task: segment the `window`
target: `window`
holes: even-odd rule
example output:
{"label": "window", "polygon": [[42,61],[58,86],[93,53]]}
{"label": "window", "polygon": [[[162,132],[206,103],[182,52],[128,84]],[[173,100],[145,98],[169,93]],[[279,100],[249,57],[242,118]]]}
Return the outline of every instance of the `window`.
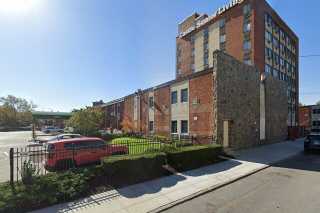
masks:
{"label": "window", "polygon": [[192,35],[190,40],[192,45],[193,44],[195,43],[195,37],[196,36]]}
{"label": "window", "polygon": [[246,4],[245,6],[244,4],[243,10],[243,14],[248,14],[251,10],[251,5],[250,4]]}
{"label": "window", "polygon": [[320,126],[320,121],[313,121],[313,126]]}
{"label": "window", "polygon": [[70,150],[75,149],[75,145],[72,143],[66,143],[65,142],[64,147],[66,150]]}
{"label": "window", "polygon": [[270,33],[266,31],[265,33],[265,37],[268,43],[271,43],[272,41],[272,37],[271,33]]}
{"label": "window", "polygon": [[181,103],[186,102],[188,102],[188,89],[186,88],[187,89],[182,89],[181,92]]}
{"label": "window", "polygon": [[222,43],[226,42],[226,34],[222,35],[220,35],[220,43]]}
{"label": "window", "polygon": [[154,121],[149,121],[149,131],[152,132],[154,131]]}
{"label": "window", "polygon": [[272,25],[272,19],[270,15],[266,14],[265,16],[265,20],[268,26],[271,27]]}
{"label": "window", "polygon": [[252,65],[252,61],[250,59],[246,59],[245,58],[244,63],[248,65]]}
{"label": "window", "polygon": [[273,46],[278,49],[279,47],[279,42],[274,36],[273,38]]}
{"label": "window", "polygon": [[245,41],[243,44],[243,46],[244,50],[248,50],[251,49],[251,42],[249,41]]}
{"label": "window", "polygon": [[279,71],[275,69],[273,69],[273,74],[274,78],[278,78],[279,74]]}
{"label": "window", "polygon": [[204,59],[204,66],[207,66],[208,64],[208,57],[205,56]]}
{"label": "window", "polygon": [[270,48],[266,48],[265,51],[265,55],[267,56],[268,60],[271,60],[273,55],[272,52],[272,51]]}
{"label": "window", "polygon": [[271,67],[270,66],[266,64],[265,67],[265,73],[269,75],[270,73],[271,75]]}
{"label": "window", "polygon": [[219,24],[220,29],[221,28],[225,26],[225,19],[223,18],[224,19],[220,19]]}
{"label": "window", "polygon": [[188,132],[188,121],[186,120],[181,120],[181,134],[187,134]]}
{"label": "window", "polygon": [[171,133],[177,133],[177,121],[171,121]]}
{"label": "window", "polygon": [[203,49],[204,47],[204,52],[208,52],[208,47],[209,49],[208,44],[208,42],[204,43]]}
{"label": "window", "polygon": [[279,65],[280,62],[279,57],[277,54],[273,54],[274,58],[274,63],[276,66]]}
{"label": "window", "polygon": [[245,23],[244,26],[243,30],[245,31],[243,32],[249,32],[251,28],[251,24],[249,23]]}
{"label": "window", "polygon": [[280,28],[280,36],[284,41],[285,39],[285,34]]}
{"label": "window", "polygon": [[273,31],[277,34],[279,34],[279,26],[276,24],[274,24],[274,26]]}
{"label": "window", "polygon": [[203,34],[205,38],[208,38],[209,36],[209,32],[208,28],[206,28],[203,30]]}
{"label": "window", "polygon": [[320,114],[320,109],[313,109],[313,114]]}
{"label": "window", "polygon": [[284,65],[285,67],[284,62],[283,58],[280,57],[280,65],[283,70],[285,68]]}
{"label": "window", "polygon": [[284,51],[284,47],[281,43],[280,46],[281,55],[282,53],[284,56],[285,52],[284,54],[285,49]]}
{"label": "window", "polygon": [[171,91],[171,104],[176,104],[177,102],[177,91],[173,91],[172,93]]}
{"label": "window", "polygon": [[191,69],[193,74],[195,71],[195,64],[193,64],[195,63],[191,64]]}
{"label": "window", "polygon": [[149,97],[149,107],[152,108],[154,107],[154,97]]}

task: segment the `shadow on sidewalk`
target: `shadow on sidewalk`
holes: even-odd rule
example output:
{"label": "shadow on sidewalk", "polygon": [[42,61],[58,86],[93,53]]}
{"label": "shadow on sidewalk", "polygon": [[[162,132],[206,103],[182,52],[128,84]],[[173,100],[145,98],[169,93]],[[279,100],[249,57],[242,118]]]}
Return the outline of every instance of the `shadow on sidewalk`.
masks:
{"label": "shadow on sidewalk", "polygon": [[190,176],[194,177],[206,175],[214,174],[227,171],[228,170],[234,167],[241,165],[241,162],[240,162],[233,160],[226,160],[228,161],[223,161],[219,163],[207,166],[201,168],[183,172],[181,173],[186,176]]}
{"label": "shadow on sidewalk", "polygon": [[176,185],[181,181],[184,181],[186,178],[183,176],[178,174],[173,174],[175,175],[171,175],[157,179],[133,185],[127,187],[121,188],[117,190],[121,196],[128,198],[135,198],[148,194],[154,194],[159,192],[163,189],[172,187]]}

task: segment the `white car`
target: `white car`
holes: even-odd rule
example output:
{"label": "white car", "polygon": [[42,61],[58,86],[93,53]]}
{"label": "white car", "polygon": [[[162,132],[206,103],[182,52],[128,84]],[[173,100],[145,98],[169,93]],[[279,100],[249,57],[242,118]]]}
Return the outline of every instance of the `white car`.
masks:
{"label": "white car", "polygon": [[67,139],[79,138],[83,137],[85,137],[79,134],[60,134],[54,137],[49,139],[47,142],[56,141]]}

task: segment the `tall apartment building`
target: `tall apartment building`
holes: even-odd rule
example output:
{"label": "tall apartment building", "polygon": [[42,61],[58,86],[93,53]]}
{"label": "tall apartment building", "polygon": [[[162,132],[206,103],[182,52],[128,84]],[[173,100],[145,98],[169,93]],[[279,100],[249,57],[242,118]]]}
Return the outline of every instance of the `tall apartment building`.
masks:
{"label": "tall apartment building", "polygon": [[256,66],[260,72],[287,83],[288,109],[288,126],[298,126],[299,68],[299,40],[297,36],[271,7],[265,0],[232,0],[231,2],[220,8],[212,15],[194,13],[179,24],[179,31],[176,40],[176,56],[177,60],[176,69],[176,78],[180,78],[191,74],[209,69],[213,66],[211,58],[214,51],[218,49],[224,51],[239,60],[247,64]]}

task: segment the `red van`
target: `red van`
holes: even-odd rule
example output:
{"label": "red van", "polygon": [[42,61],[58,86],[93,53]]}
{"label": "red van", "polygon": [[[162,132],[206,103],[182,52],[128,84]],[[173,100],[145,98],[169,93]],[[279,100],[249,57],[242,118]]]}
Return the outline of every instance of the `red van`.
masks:
{"label": "red van", "polygon": [[104,143],[106,142],[99,138],[84,137],[82,138],[67,139],[63,140],[50,142],[47,143],[47,151],[48,153],[46,158],[45,167],[47,169],[64,169],[69,168],[74,165],[78,166],[91,163],[100,161],[102,157],[113,155],[127,154],[129,149],[125,146],[119,145],[109,145]]}

